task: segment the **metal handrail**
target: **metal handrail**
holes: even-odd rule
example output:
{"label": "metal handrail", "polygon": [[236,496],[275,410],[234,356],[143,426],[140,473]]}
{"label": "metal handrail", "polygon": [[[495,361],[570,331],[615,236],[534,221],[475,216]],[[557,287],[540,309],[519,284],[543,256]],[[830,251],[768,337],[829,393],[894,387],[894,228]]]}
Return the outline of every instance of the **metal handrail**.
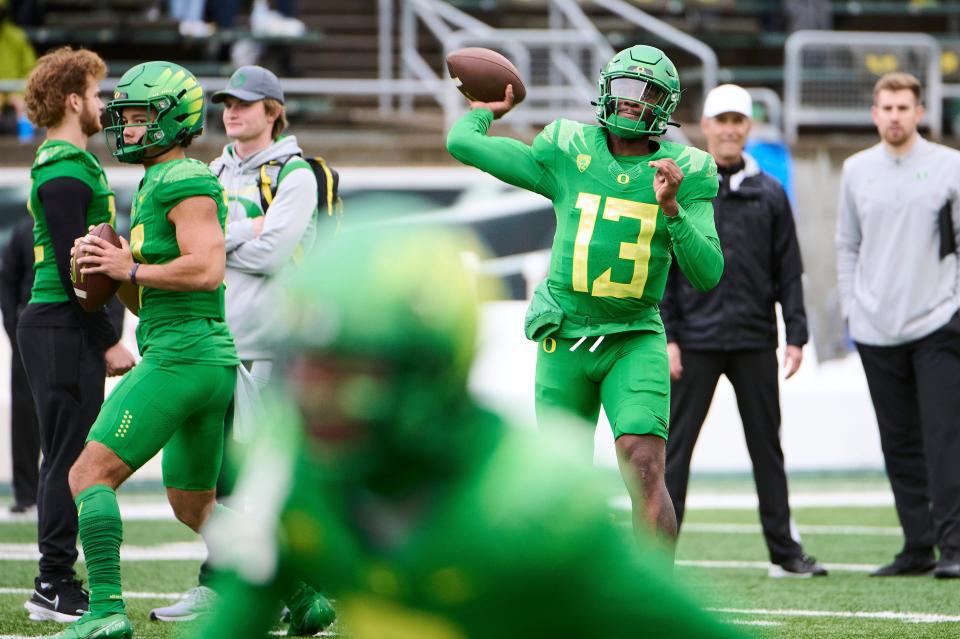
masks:
{"label": "metal handrail", "polygon": [[593,0],[593,3],[617,15],[639,27],[656,35],[687,51],[701,60],[703,71],[701,78],[704,96],[717,85],[718,69],[718,59],[714,50],[704,43],[663,21],[622,0]]}
{"label": "metal handrail", "polygon": [[842,125],[871,124],[867,104],[862,110],[844,109],[805,109],[801,103],[800,86],[802,77],[801,54],[804,47],[813,44],[911,46],[928,50],[925,88],[927,109],[925,119],[934,138],[940,138],[942,126],[943,91],[942,74],[940,67],[941,49],[939,42],[930,35],[918,33],[864,32],[800,30],[790,35],[785,42],[784,75],[784,130],[789,143],[795,143],[800,124],[837,124]]}

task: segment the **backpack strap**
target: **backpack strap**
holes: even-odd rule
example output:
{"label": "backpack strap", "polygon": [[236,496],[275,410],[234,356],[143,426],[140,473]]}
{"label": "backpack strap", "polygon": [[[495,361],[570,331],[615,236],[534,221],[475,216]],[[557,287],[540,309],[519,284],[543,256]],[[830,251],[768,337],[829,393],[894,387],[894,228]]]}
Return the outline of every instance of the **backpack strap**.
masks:
{"label": "backpack strap", "polygon": [[[281,164],[274,159],[260,166],[258,184],[261,202],[261,207],[264,214],[272,203],[275,195],[279,186],[279,175],[289,158]],[[267,170],[277,166],[281,168],[277,171]]]}
{"label": "backpack strap", "polygon": [[335,212],[336,184],[336,179],[332,171],[321,156],[316,156],[313,158],[322,171],[325,178],[325,198],[327,213],[328,216],[333,216]]}

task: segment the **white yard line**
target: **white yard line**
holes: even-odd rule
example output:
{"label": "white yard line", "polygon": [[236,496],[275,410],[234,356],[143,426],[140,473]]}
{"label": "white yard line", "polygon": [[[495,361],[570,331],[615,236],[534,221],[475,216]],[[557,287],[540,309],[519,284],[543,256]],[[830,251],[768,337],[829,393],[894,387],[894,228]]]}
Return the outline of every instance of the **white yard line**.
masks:
{"label": "white yard line", "polygon": [[[766,570],[770,567],[770,563],[765,561],[739,561],[717,560],[678,560],[674,563],[678,566],[714,569],[761,569]],[[827,563],[823,564],[826,569],[842,572],[869,572],[876,569],[878,565],[865,564]]]}
{"label": "white yard line", "polygon": [[[845,526],[823,525],[799,525],[799,529],[801,533],[819,534],[879,536],[890,536],[899,537],[903,535],[901,527],[892,526]],[[682,526],[681,532],[739,534],[758,534],[762,533],[761,525],[755,524],[689,523]]]}
{"label": "white yard line", "polygon": [[711,612],[726,614],[786,617],[822,617],[897,620],[912,623],[960,623],[960,615],[948,615],[932,613],[887,611],[877,611],[873,612],[861,611],[789,610],[753,609],[718,608],[709,608]]}
{"label": "white yard line", "polygon": [[[893,506],[893,498],[891,490],[876,490],[872,491],[796,492],[791,494],[789,499],[791,507],[796,508],[820,507],[825,508],[882,506]],[[686,510],[741,510],[758,508],[756,493],[732,493],[710,494],[696,493],[688,496],[686,502]],[[611,504],[615,509],[630,510],[629,496],[620,496],[612,499]]]}
{"label": "white yard line", "polygon": [[[790,503],[793,508],[817,507],[834,508],[844,507],[887,506],[893,505],[892,493],[888,490],[876,490],[872,491],[798,492],[791,494]],[[687,510],[741,510],[754,509],[758,506],[755,493],[733,493],[711,494],[695,493],[688,496],[686,503]],[[120,500],[121,517],[127,521],[176,521],[168,502],[163,501],[139,501],[128,503]],[[0,514],[0,523],[36,521],[36,514],[23,515],[11,514],[7,509],[1,509]],[[628,496],[621,496],[611,499],[611,506],[621,510],[630,510],[630,502]]]}
{"label": "white yard line", "polygon": [[[123,598],[136,599],[176,600],[181,597],[183,593],[173,593],[124,591]],[[32,595],[33,589],[28,588],[16,588],[4,587],[0,589],[0,595]]]}
{"label": "white yard line", "polygon": [[[145,546],[121,546],[120,552],[122,560],[129,561],[186,560],[205,560],[207,555],[205,545],[201,542],[182,542]],[[0,543],[0,560],[37,560],[41,556],[35,544],[29,543],[25,544]],[[81,562],[83,558],[82,549],[79,549]]]}

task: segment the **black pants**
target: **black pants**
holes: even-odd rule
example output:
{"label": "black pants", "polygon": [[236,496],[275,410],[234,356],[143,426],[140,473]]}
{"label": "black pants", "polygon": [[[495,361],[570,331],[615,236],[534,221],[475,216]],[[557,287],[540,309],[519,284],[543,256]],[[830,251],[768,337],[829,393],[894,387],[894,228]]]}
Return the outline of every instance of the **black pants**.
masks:
{"label": "black pants", "polygon": [[38,497],[38,539],[41,556],[39,570],[41,579],[48,580],[55,577],[72,576],[77,555],[77,511],[68,484],[68,472],[83,448],[88,433],[100,410],[104,397],[105,363],[102,353],[92,345],[86,333],[80,328],[31,327],[20,324],[17,333],[19,346],[39,419],[43,459],[40,469]]}
{"label": "black pants", "polygon": [[665,479],[680,525],[683,519],[691,459],[695,445],[712,400],[720,375],[726,375],[734,387],[748,450],[752,463],[762,526],[771,561],[778,563],[802,554],[800,544],[791,536],[791,522],[786,478],[779,436],[780,418],[776,351],[772,350],[735,351],[731,352],[682,350],[683,376],[671,384],[671,410],[669,438],[667,445]]}
{"label": "black pants", "polygon": [[11,342],[11,442],[12,464],[12,486],[15,505],[31,505],[37,502],[40,454],[40,436],[35,404],[30,389],[19,350],[15,338]]}
{"label": "black pants", "polygon": [[876,414],[884,459],[905,539],[904,553],[929,553],[935,544],[940,547],[941,555],[949,559],[960,559],[960,315],[956,315],[949,323],[925,338],[899,346],[881,347],[857,344]]}

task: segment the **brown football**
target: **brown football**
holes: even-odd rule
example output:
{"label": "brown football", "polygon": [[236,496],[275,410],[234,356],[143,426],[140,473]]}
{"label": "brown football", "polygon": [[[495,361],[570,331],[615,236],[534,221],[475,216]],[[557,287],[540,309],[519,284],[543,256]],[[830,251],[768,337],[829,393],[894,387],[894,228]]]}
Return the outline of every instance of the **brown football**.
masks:
{"label": "brown football", "polygon": [[471,47],[455,50],[447,55],[446,60],[449,75],[456,83],[459,90],[471,101],[494,102],[503,100],[505,89],[508,84],[513,85],[515,104],[522,102],[526,96],[526,90],[518,70],[506,57],[495,51],[484,48]]}
{"label": "brown football", "polygon": [[[99,310],[115,295],[120,286],[120,282],[102,273],[98,273],[83,275],[79,271],[76,259],[85,255],[87,245],[81,244],[77,249],[71,261],[71,278],[75,293],[81,306],[85,311],[92,312]],[[111,225],[107,223],[101,223],[88,233],[101,238],[119,247],[121,246],[120,239]]]}

